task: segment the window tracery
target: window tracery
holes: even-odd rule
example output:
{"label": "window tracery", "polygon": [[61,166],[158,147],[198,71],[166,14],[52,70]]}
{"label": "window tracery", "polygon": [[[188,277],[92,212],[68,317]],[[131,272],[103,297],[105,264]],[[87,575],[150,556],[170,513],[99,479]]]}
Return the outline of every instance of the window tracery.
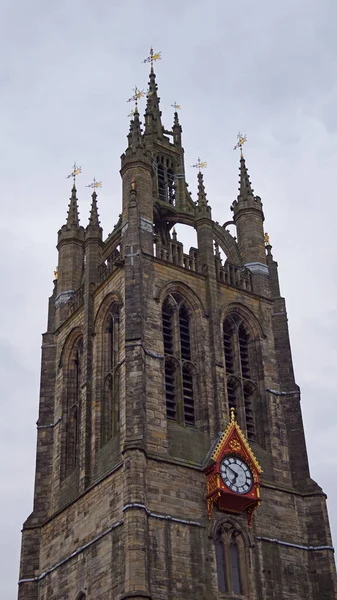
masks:
{"label": "window tracery", "polygon": [[220,526],[216,532],[214,540],[218,585],[218,590],[223,593],[236,596],[242,596],[246,593],[247,585],[247,568],[246,551],[243,537],[240,531],[234,527],[231,523],[227,522]]}

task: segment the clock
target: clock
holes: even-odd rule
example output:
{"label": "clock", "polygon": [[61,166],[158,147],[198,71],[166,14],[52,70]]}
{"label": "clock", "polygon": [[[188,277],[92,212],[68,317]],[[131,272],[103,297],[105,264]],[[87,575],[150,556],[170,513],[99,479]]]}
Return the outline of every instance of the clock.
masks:
{"label": "clock", "polygon": [[226,487],[231,491],[240,494],[247,494],[252,489],[253,483],[253,476],[250,468],[245,461],[237,456],[227,456],[221,461],[220,468],[220,472],[221,478]]}

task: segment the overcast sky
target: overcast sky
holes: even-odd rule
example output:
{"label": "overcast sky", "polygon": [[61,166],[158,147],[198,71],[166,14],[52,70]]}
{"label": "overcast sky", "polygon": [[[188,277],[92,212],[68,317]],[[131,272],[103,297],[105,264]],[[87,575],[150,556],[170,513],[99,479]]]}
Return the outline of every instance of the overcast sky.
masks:
{"label": "overcast sky", "polygon": [[182,105],[181,116],[188,182],[195,199],[196,173],[190,166],[200,157],[208,163],[205,181],[214,219],[222,223],[231,217],[229,206],[237,193],[238,155],[233,150],[238,130],[248,134],[245,155],[255,193],[262,197],[268,231],[279,268],[281,291],[286,298],[296,378],[302,390],[302,406],[312,475],[328,494],[332,533],[337,540],[337,483],[336,479],[337,395],[336,225],[337,209],[336,165],[337,157],[337,0],[229,1],[161,0],[56,0],[0,0],[0,172],[1,194],[0,249],[1,296],[0,359],[0,478],[2,492],[0,496],[0,597],[4,600],[16,600],[21,525],[31,511],[39,389],[41,333],[46,329],[47,300],[52,291],[53,272],[57,261],[56,232],[65,220],[71,181],[66,179],[75,159],[82,168],[78,189],[82,225],[87,223],[90,195],[85,186],[95,177],[104,182],[99,194],[99,207],[105,236],[111,231],[121,209],[120,154],[125,150],[130,106],[126,103],[135,84],[146,90],[149,66],[141,64],[151,45],[163,55],[156,67],[164,126],[171,127],[174,101]]}

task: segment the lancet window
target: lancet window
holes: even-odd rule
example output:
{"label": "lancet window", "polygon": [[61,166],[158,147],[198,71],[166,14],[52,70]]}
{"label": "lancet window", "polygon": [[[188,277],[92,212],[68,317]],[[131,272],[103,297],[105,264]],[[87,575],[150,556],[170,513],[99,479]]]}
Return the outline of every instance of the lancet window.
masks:
{"label": "lancet window", "polygon": [[117,304],[113,303],[110,308],[103,324],[103,334],[102,387],[101,410],[101,445],[103,445],[119,432],[119,372],[118,368],[119,342],[119,308]]}
{"label": "lancet window", "polygon": [[65,456],[65,476],[69,475],[75,469],[78,464],[79,440],[80,425],[81,393],[83,358],[83,343],[82,338],[79,338],[74,345],[70,353],[67,372],[67,387],[66,410],[66,433]]}
{"label": "lancet window", "polygon": [[243,538],[240,532],[229,523],[226,523],[217,530],[215,538],[215,552],[219,592],[228,593],[230,596],[235,595],[241,596],[245,594],[247,570],[246,557],[246,551]]}
{"label": "lancet window", "polygon": [[175,196],[174,173],[174,165],[172,161],[166,157],[162,156],[157,156],[157,176],[158,192],[159,200],[166,202],[172,205],[175,205]]}
{"label": "lancet window", "polygon": [[234,408],[238,418],[245,427],[247,436],[249,440],[255,440],[256,436],[254,409],[257,385],[257,374],[256,353],[254,340],[246,323],[239,315],[234,314],[226,318],[223,327],[223,340],[225,361],[226,377],[227,396],[229,408]]}
{"label": "lancet window", "polygon": [[165,362],[165,385],[167,418],[188,426],[195,426],[195,421],[196,375],[195,365],[192,361],[191,328],[190,310],[184,299],[179,294],[172,294],[164,301],[162,309],[162,319]]}

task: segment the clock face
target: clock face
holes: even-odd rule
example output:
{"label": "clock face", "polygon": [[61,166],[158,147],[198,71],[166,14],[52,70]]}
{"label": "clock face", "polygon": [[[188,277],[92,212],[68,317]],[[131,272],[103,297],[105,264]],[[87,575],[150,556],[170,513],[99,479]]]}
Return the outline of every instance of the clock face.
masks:
{"label": "clock face", "polygon": [[249,467],[241,458],[234,456],[227,456],[221,461],[220,472],[222,480],[228,489],[236,493],[245,494],[251,490],[253,483],[253,476]]}

